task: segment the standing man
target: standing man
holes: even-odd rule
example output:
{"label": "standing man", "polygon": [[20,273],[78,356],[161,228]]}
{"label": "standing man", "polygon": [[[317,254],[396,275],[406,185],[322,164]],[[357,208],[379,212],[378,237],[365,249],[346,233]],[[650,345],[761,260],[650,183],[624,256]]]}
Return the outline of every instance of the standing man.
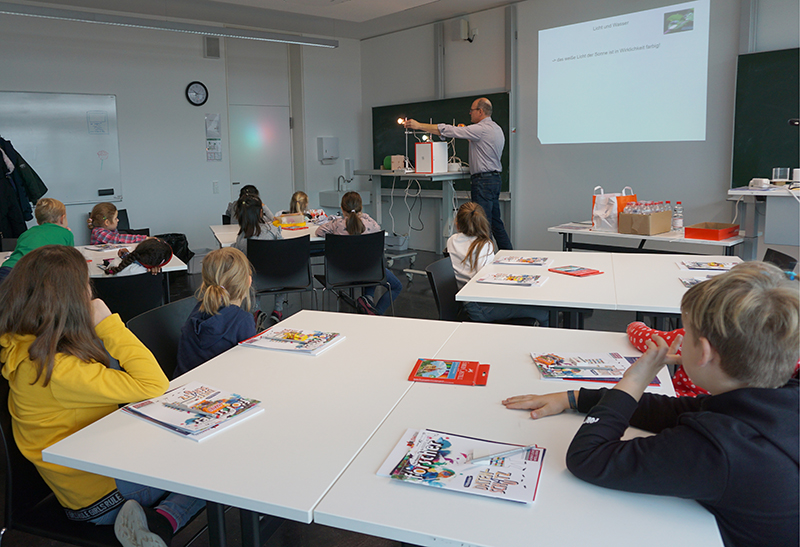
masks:
{"label": "standing man", "polygon": [[478,98],[472,103],[470,114],[472,125],[461,127],[445,124],[425,124],[409,118],[405,123],[405,127],[445,137],[463,138],[469,140],[469,164],[471,176],[471,199],[482,206],[488,219],[495,239],[499,249],[514,249],[504,226],[500,213],[499,196],[501,185],[501,157],[505,142],[502,130],[491,118],[493,104],[486,98]]}

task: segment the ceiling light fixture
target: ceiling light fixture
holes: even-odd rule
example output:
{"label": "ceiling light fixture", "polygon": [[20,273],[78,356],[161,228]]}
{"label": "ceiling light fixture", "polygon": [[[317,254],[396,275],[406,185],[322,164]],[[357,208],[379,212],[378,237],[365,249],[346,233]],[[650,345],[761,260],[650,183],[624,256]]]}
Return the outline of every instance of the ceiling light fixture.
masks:
{"label": "ceiling light fixture", "polygon": [[17,15],[71,21],[112,25],[155,30],[162,30],[212,36],[274,42],[330,48],[337,48],[339,44],[337,40],[301,36],[289,34],[214,26],[134,17],[103,14],[0,2],[0,14]]}

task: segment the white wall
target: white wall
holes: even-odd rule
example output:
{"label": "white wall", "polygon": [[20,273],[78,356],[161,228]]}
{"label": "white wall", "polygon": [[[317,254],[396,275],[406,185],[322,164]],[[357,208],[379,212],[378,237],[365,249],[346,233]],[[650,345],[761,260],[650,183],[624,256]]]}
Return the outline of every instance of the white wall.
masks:
{"label": "white wall", "polygon": [[[117,207],[127,209],[133,227],[150,227],[151,233],[180,232],[187,234],[191,247],[211,247],[213,238],[207,226],[218,219],[228,202],[227,187],[229,176],[227,139],[223,139],[223,162],[207,162],[205,156],[204,113],[221,113],[224,132],[227,125],[227,99],[224,61],[202,58],[202,37],[184,34],[0,15],[0,68],[4,90],[20,91],[115,94],[117,98],[121,177],[124,199]],[[87,242],[86,216],[92,205],[68,206],[68,219],[77,243]],[[203,107],[194,107],[187,102],[184,95],[187,84],[194,80],[202,81],[209,89],[209,100]],[[212,194],[212,180],[221,181],[221,194]]]}
{"label": "white wall", "polygon": [[[115,94],[117,99],[121,175],[124,198],[116,207],[127,209],[133,228],[149,227],[152,233],[185,232],[192,248],[217,247],[208,225],[218,223],[230,199],[230,152],[228,138],[229,92],[231,105],[288,105],[288,64],[285,46],[235,41],[229,52],[223,39],[220,59],[203,59],[202,37],[188,34],[0,15],[0,71],[3,91],[16,91]],[[357,165],[360,157],[361,77],[360,42],[340,39],[339,49],[303,48],[305,72],[304,76],[307,192],[315,205],[319,189],[334,189],[337,175],[343,174],[342,160],[328,167],[316,161],[316,135],[338,135],[342,157],[352,157]],[[223,123],[223,162],[206,162],[204,114],[219,113]],[[68,206],[68,219],[78,244],[89,242],[85,218],[92,205]],[[209,88],[209,101],[202,107],[191,106],[183,95],[188,82],[200,80]],[[219,181],[220,193],[214,195],[212,182]],[[269,204],[274,209],[289,207],[287,203]]]}
{"label": "white wall", "polygon": [[[312,207],[318,207],[320,191],[336,189],[338,176],[344,175],[344,158],[352,158],[355,169],[361,164],[362,143],[366,137],[362,134],[361,61],[361,43],[355,40],[339,39],[339,47],[335,49],[303,48],[302,57],[304,108],[305,164],[306,190]],[[324,164],[317,159],[317,139],[321,136],[339,137],[339,159],[330,164]],[[358,189],[359,181],[355,180],[352,189]]]}
{"label": "white wall", "polygon": [[[592,188],[599,184],[614,192],[630,184],[643,199],[684,201],[687,223],[732,220],[733,206],[725,200],[730,181],[736,60],[739,50],[739,2],[712,0],[709,54],[707,136],[705,142],[572,145],[541,145],[536,137],[537,115],[537,37],[542,29],[675,3],[668,0],[618,0],[602,3],[585,0],[539,1],[530,0],[518,4],[518,105],[517,136],[518,142],[516,191],[512,198],[515,246],[519,248],[560,249],[560,236],[546,232],[548,227],[567,221],[589,219]],[[432,64],[419,66],[430,71],[427,75],[416,70],[407,77],[393,79],[391,88],[384,92],[393,65],[409,71],[408,60],[431,58],[433,53],[431,25],[362,42],[365,128],[371,128],[369,109],[373,106],[433,99]],[[469,15],[471,26],[481,30],[473,43],[452,42],[452,25],[445,26],[445,96],[475,95],[504,87],[504,8]],[[758,49],[769,42],[772,50],[797,46],[797,3],[793,0],[759,0]],[[427,235],[412,233],[411,247],[433,249],[432,222],[439,222],[429,199],[424,222],[432,228]],[[784,35],[780,41],[768,38],[777,34]]]}

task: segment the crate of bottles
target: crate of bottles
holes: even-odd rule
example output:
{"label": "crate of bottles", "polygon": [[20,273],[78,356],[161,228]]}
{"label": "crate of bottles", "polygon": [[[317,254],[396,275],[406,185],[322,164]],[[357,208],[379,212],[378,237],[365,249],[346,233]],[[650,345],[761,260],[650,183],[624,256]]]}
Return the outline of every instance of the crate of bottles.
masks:
{"label": "crate of bottles", "polygon": [[627,204],[624,210],[619,214],[619,233],[638,235],[653,235],[671,231],[672,221],[672,208],[668,205],[661,202],[649,202],[634,202]]}

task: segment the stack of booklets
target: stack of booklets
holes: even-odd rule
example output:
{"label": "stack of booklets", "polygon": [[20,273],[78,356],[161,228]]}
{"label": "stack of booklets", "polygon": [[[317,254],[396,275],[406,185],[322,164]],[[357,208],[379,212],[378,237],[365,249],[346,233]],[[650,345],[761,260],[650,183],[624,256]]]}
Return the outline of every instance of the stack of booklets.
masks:
{"label": "stack of booklets", "polygon": [[700,261],[680,261],[676,263],[681,270],[700,270],[724,272],[729,270],[738,263],[734,262],[701,261]]}
{"label": "stack of booklets", "polygon": [[[503,443],[429,430],[408,429],[378,471],[378,475],[406,482],[525,503],[534,501],[546,449],[535,445],[527,446]],[[479,458],[480,462],[471,461]]]}
{"label": "stack of booklets", "polygon": [[548,272],[549,271],[577,277],[582,277],[601,274],[604,272],[598,270],[574,265],[568,265],[566,266],[561,266],[553,268],[549,268]]}
{"label": "stack of booklets", "polygon": [[486,386],[490,365],[486,364],[481,364],[476,361],[461,361],[437,359],[418,359],[408,379],[413,381],[478,386]]}
{"label": "stack of booklets", "polygon": [[[636,361],[639,357],[625,357],[618,353],[531,353],[534,362],[540,371],[543,379],[591,381],[615,383],[619,381],[629,366]],[[660,381],[656,377],[650,385],[660,385]]]}
{"label": "stack of booklets", "polygon": [[497,257],[493,262],[493,264],[525,265],[538,266],[548,266],[554,262],[553,258],[529,256],[506,256],[502,257]]}
{"label": "stack of booklets", "polygon": [[507,285],[528,286],[541,286],[546,282],[547,278],[539,275],[517,274],[501,273],[496,273],[482,277],[477,280],[478,283],[499,284]]}
{"label": "stack of booklets", "polygon": [[191,382],[172,390],[161,396],[125,406],[122,411],[151,422],[168,430],[196,441],[200,441],[224,428],[263,411],[259,406],[260,401],[216,389],[197,382]]}
{"label": "stack of booklets", "polygon": [[317,355],[343,340],[345,336],[340,333],[282,328],[276,326],[240,343],[241,346],[285,351],[313,355]]}

